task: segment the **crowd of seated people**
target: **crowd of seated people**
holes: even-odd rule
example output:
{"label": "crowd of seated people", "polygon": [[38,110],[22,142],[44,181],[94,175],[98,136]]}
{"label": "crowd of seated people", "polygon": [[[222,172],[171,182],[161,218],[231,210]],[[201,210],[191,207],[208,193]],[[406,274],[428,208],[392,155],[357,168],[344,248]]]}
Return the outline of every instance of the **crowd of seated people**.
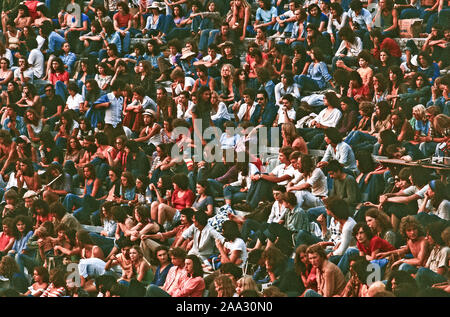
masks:
{"label": "crowd of seated people", "polygon": [[[421,4],[417,1],[314,1],[288,0],[74,1],[3,0],[1,6],[0,49],[0,294],[38,297],[121,296],[174,297],[302,297],[449,296],[450,223],[450,129],[449,72],[450,10],[446,1],[436,0]],[[421,18],[420,39],[403,39],[400,23]]]}

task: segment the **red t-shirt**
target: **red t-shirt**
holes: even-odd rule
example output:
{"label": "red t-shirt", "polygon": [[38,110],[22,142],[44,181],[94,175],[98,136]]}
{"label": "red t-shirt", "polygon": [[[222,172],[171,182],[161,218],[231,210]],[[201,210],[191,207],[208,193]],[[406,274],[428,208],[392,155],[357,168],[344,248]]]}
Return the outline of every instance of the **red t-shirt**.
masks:
{"label": "red t-shirt", "polygon": [[189,188],[180,199],[178,196],[178,192],[181,190],[176,190],[173,192],[171,201],[172,203],[172,207],[176,209],[176,210],[180,210],[187,207],[188,206],[192,206],[192,205],[194,201],[195,197],[193,193]]}
{"label": "red t-shirt", "polygon": [[132,18],[131,14],[123,15],[118,12],[113,16],[113,20],[117,21],[119,28],[125,27],[125,29],[128,25],[128,23]]}
{"label": "red t-shirt", "polygon": [[54,85],[55,85],[57,81],[66,82],[64,81],[69,81],[69,73],[66,71],[62,73],[54,73],[50,72],[49,79],[50,82]]}
{"label": "red t-shirt", "polygon": [[1,232],[0,235],[0,251],[3,251],[6,247],[10,241],[11,238],[14,238],[11,236],[9,236],[4,233],[6,232]]}
{"label": "red t-shirt", "polygon": [[367,255],[371,255],[373,251],[378,250],[381,252],[385,252],[395,250],[395,249],[390,243],[383,239],[377,236],[374,236],[371,240],[369,246],[369,248],[367,248],[362,244],[358,242],[357,241],[357,246],[360,251]]}

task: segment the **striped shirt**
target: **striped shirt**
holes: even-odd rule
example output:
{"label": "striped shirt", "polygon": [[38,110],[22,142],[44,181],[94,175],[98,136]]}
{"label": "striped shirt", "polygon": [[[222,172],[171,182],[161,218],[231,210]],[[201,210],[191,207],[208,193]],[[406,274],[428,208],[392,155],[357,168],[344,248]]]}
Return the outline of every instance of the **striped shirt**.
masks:
{"label": "striped shirt", "polygon": [[62,297],[65,295],[66,291],[64,287],[55,288],[55,287],[52,282],[40,297]]}

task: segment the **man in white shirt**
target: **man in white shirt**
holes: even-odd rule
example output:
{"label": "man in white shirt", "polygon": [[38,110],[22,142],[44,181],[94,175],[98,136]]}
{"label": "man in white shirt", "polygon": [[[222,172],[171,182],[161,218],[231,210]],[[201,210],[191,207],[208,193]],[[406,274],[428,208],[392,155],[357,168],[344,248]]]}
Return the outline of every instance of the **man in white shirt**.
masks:
{"label": "man in white shirt", "polygon": [[288,184],[287,191],[294,192],[297,198],[298,205],[305,210],[315,207],[323,206],[322,198],[326,198],[328,194],[327,179],[321,168],[315,168],[314,163],[311,156],[307,155],[303,155],[299,152],[293,152],[290,157],[291,164],[299,171],[300,177],[296,178]]}
{"label": "man in white shirt", "polygon": [[215,241],[218,240],[223,244],[225,242],[225,238],[212,227],[208,223],[208,217],[205,212],[200,210],[196,212],[193,217],[193,224],[187,229],[182,233],[181,237],[178,241],[176,247],[182,243],[185,239],[192,238],[193,240],[193,245],[188,254],[193,254],[199,257],[205,266],[209,267],[211,266],[208,259],[214,252],[215,245]]}
{"label": "man in white shirt", "polygon": [[281,164],[274,168],[271,173],[267,174],[256,174],[251,177],[252,183],[248,192],[247,197],[247,202],[252,209],[256,208],[259,202],[266,198],[271,197],[272,193],[272,189],[275,184],[286,186],[290,180],[294,178],[295,173],[296,173],[294,168],[289,161],[289,157],[294,150],[290,147],[284,147],[280,149],[279,156],[279,160]]}
{"label": "man in white shirt", "polygon": [[45,62],[44,56],[41,51],[37,48],[37,42],[35,38],[29,38],[26,42],[27,47],[30,53],[28,57],[28,62],[33,70],[34,75],[37,79],[41,79],[42,78],[44,74],[44,70]]}
{"label": "man in white shirt", "polygon": [[260,111],[261,107],[255,100],[256,93],[255,93],[254,89],[248,88],[244,90],[243,95],[244,103],[242,104],[238,103],[233,106],[234,115],[237,122],[248,121],[256,125],[256,122],[260,115]]}
{"label": "man in white shirt", "polygon": [[[352,0],[350,4],[350,9],[347,13],[349,18],[349,25],[356,35],[367,44],[368,41],[370,41],[370,38],[367,33],[371,31],[373,26],[372,17],[371,13],[367,9],[363,8],[363,3],[359,0]],[[368,45],[364,45],[365,50],[371,48],[366,46]]]}
{"label": "man in white shirt", "polygon": [[192,117],[192,108],[193,108],[195,104],[191,101],[189,100],[190,94],[188,91],[182,91],[179,96],[178,98],[177,111],[177,118],[184,119],[191,119]]}
{"label": "man in white shirt", "polygon": [[94,109],[105,109],[105,116],[104,120],[105,124],[105,129],[104,131],[108,138],[108,143],[112,146],[116,137],[125,133],[122,126],[122,107],[123,105],[122,88],[126,84],[119,80],[116,80],[111,86],[112,92],[105,95],[99,98],[94,104]]}
{"label": "man in white shirt", "polygon": [[279,126],[284,123],[289,123],[287,122],[295,123],[296,113],[295,109],[293,107],[294,100],[294,96],[290,94],[285,94],[281,99],[281,104],[282,104],[279,108],[277,115],[277,120],[274,121],[274,126]]}

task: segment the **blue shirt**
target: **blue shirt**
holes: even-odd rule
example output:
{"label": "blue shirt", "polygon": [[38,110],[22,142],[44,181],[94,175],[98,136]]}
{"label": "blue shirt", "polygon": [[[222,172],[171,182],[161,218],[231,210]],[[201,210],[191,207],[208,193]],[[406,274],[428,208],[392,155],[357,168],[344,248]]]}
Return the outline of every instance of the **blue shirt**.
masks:
{"label": "blue shirt", "polygon": [[325,25],[329,24],[328,23],[328,17],[323,13],[322,13],[317,17],[313,16],[309,15],[308,14],[307,21],[309,25],[310,23],[314,25],[318,28],[320,27],[321,22],[325,22]]}
{"label": "blue shirt", "polygon": [[165,282],[167,275],[171,267],[172,269],[173,265],[171,262],[168,266],[167,265],[163,271],[160,271],[161,267],[162,266],[159,266],[157,267],[153,281],[150,283],[153,285],[159,286],[163,286]]}
{"label": "blue shirt", "polygon": [[27,234],[19,239],[16,239],[12,247],[12,251],[13,250],[18,254],[27,249],[27,243],[29,239],[33,236],[33,231],[29,231]]}
{"label": "blue shirt", "polygon": [[[22,116],[16,116],[16,129],[19,131],[20,135],[27,135],[27,130],[26,125]],[[8,123],[12,120],[8,117],[4,122],[3,127],[5,130],[10,131],[12,130],[9,128],[8,127]],[[18,136],[19,135],[15,136],[18,137]]]}
{"label": "blue shirt", "polygon": [[271,22],[273,18],[278,16],[277,11],[275,7],[271,7],[271,9],[269,10],[264,10],[260,8],[257,9],[256,14],[256,18],[255,16],[256,21],[260,21],[262,23],[266,23]]}
{"label": "blue shirt", "polygon": [[430,126],[430,121],[426,120],[425,122],[417,120],[416,119],[414,128],[416,131],[420,131],[420,134],[423,135],[427,136]]}
{"label": "blue shirt", "polygon": [[320,62],[317,66],[313,63],[310,64],[308,70],[308,76],[315,81],[318,85],[320,89],[323,89],[326,85],[326,83],[330,81],[333,77],[329,74],[327,66],[324,62]]}
{"label": "blue shirt", "polygon": [[265,126],[267,127],[271,127],[276,117],[277,113],[277,107],[275,107],[274,103],[268,103],[264,108],[263,112],[261,114],[261,119],[260,124]]}
{"label": "blue shirt", "polygon": [[59,56],[63,62],[64,64],[68,66],[68,72],[71,73],[72,67],[74,64],[77,58],[77,57],[74,52],[70,52],[66,55],[64,54],[60,56]]}
{"label": "blue shirt", "polygon": [[431,65],[425,69],[419,66],[418,68],[418,72],[425,74],[425,75],[427,78],[431,78],[431,82],[429,83],[433,84],[435,79],[440,76],[440,70],[438,64],[433,62],[432,65]]}

